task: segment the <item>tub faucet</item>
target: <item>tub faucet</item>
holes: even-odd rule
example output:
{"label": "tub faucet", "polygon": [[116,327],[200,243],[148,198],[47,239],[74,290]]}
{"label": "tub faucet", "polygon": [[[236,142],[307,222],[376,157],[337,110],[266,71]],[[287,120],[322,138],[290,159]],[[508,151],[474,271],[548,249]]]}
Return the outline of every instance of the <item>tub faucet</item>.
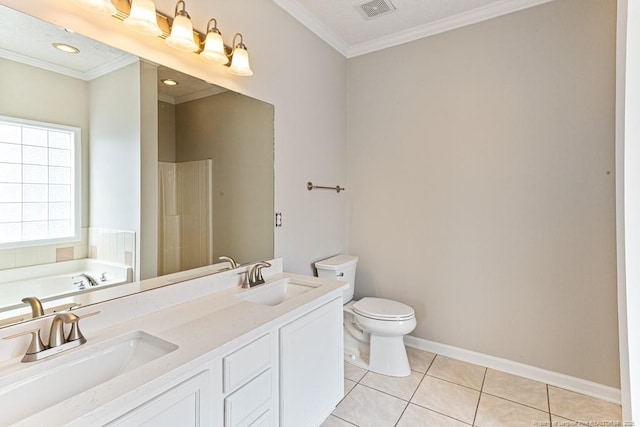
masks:
{"label": "tub faucet", "polygon": [[93,287],[98,286],[98,284],[96,280],[88,274],[86,273],[81,273],[77,275],[72,277],[72,279],[74,279],[80,277],[86,278],[92,288]]}
{"label": "tub faucet", "polygon": [[249,276],[249,287],[252,287],[261,284],[265,282],[262,275],[262,269],[266,267],[271,267],[271,264],[265,261],[261,261],[254,265],[251,270]]}
{"label": "tub faucet", "polygon": [[26,297],[22,299],[22,302],[29,304],[31,308],[32,314],[32,318],[43,316],[44,314],[43,306],[38,298],[34,296],[35,297]]}

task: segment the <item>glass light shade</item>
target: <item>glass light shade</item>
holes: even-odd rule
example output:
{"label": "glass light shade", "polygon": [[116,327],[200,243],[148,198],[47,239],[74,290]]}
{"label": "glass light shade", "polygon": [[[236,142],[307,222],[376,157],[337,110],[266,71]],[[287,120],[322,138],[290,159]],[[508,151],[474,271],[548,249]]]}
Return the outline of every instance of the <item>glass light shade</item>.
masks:
{"label": "glass light shade", "polygon": [[253,74],[252,70],[250,69],[248,52],[243,46],[236,46],[234,50],[229,70],[230,73],[240,76],[252,76]]}
{"label": "glass light shade", "polygon": [[171,34],[167,37],[166,42],[169,46],[182,51],[194,52],[198,50],[198,46],[194,40],[192,22],[187,16],[178,14],[174,18],[171,30]]}
{"label": "glass light shade", "polygon": [[96,13],[107,15],[115,15],[117,12],[117,10],[110,0],[72,0],[75,4],[83,8]]}
{"label": "glass light shade", "polygon": [[159,36],[163,33],[157,23],[157,22],[155,5],[152,0],[133,0],[131,4],[130,16],[124,20],[124,23],[133,30],[142,34],[155,36]]}
{"label": "glass light shade", "polygon": [[224,43],[222,37],[220,33],[213,31],[207,33],[205,41],[205,45],[203,50],[200,54],[201,58],[208,62],[223,64],[227,64],[228,59],[225,53],[224,47]]}

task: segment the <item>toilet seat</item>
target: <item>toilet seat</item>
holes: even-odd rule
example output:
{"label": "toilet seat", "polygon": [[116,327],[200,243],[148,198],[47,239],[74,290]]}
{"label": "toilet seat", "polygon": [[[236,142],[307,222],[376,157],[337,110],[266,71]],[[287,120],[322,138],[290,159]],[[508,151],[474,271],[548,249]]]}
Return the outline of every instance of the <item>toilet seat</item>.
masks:
{"label": "toilet seat", "polygon": [[357,314],[371,319],[387,321],[402,321],[409,320],[415,317],[415,311],[409,306],[396,301],[379,298],[366,297],[354,303],[350,308]]}

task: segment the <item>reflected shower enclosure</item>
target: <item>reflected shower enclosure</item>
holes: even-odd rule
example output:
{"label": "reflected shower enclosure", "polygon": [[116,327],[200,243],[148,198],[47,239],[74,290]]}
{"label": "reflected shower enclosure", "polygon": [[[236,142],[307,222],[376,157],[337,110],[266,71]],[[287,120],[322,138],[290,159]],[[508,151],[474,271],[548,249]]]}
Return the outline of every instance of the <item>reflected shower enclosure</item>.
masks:
{"label": "reflected shower enclosure", "polygon": [[158,162],[159,184],[158,274],[163,275],[212,264],[213,263],[212,182],[213,177],[212,160],[204,160],[174,163],[168,162]]}

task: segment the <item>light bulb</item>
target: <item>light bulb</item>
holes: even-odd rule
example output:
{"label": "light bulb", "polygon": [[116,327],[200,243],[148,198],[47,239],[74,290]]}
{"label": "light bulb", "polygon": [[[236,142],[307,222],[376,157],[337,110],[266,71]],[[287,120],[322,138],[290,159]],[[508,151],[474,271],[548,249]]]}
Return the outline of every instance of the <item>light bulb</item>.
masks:
{"label": "light bulb", "polygon": [[167,37],[166,42],[169,46],[182,51],[194,52],[198,50],[198,46],[194,40],[192,24],[186,12],[178,12],[173,21],[171,30],[171,34]]}
{"label": "light bulb", "polygon": [[207,34],[203,51],[200,54],[201,58],[208,62],[223,64],[227,64],[228,59],[225,53],[224,43],[220,32],[216,30],[210,30]]}
{"label": "light bulb", "polygon": [[229,70],[230,73],[240,76],[252,76],[253,74],[252,70],[250,69],[248,53],[244,44],[239,44],[234,49],[230,67]]}
{"label": "light bulb", "polygon": [[132,0],[130,13],[129,17],[124,20],[124,23],[133,30],[142,34],[154,36],[159,36],[163,33],[157,23],[155,3],[151,0]]}

